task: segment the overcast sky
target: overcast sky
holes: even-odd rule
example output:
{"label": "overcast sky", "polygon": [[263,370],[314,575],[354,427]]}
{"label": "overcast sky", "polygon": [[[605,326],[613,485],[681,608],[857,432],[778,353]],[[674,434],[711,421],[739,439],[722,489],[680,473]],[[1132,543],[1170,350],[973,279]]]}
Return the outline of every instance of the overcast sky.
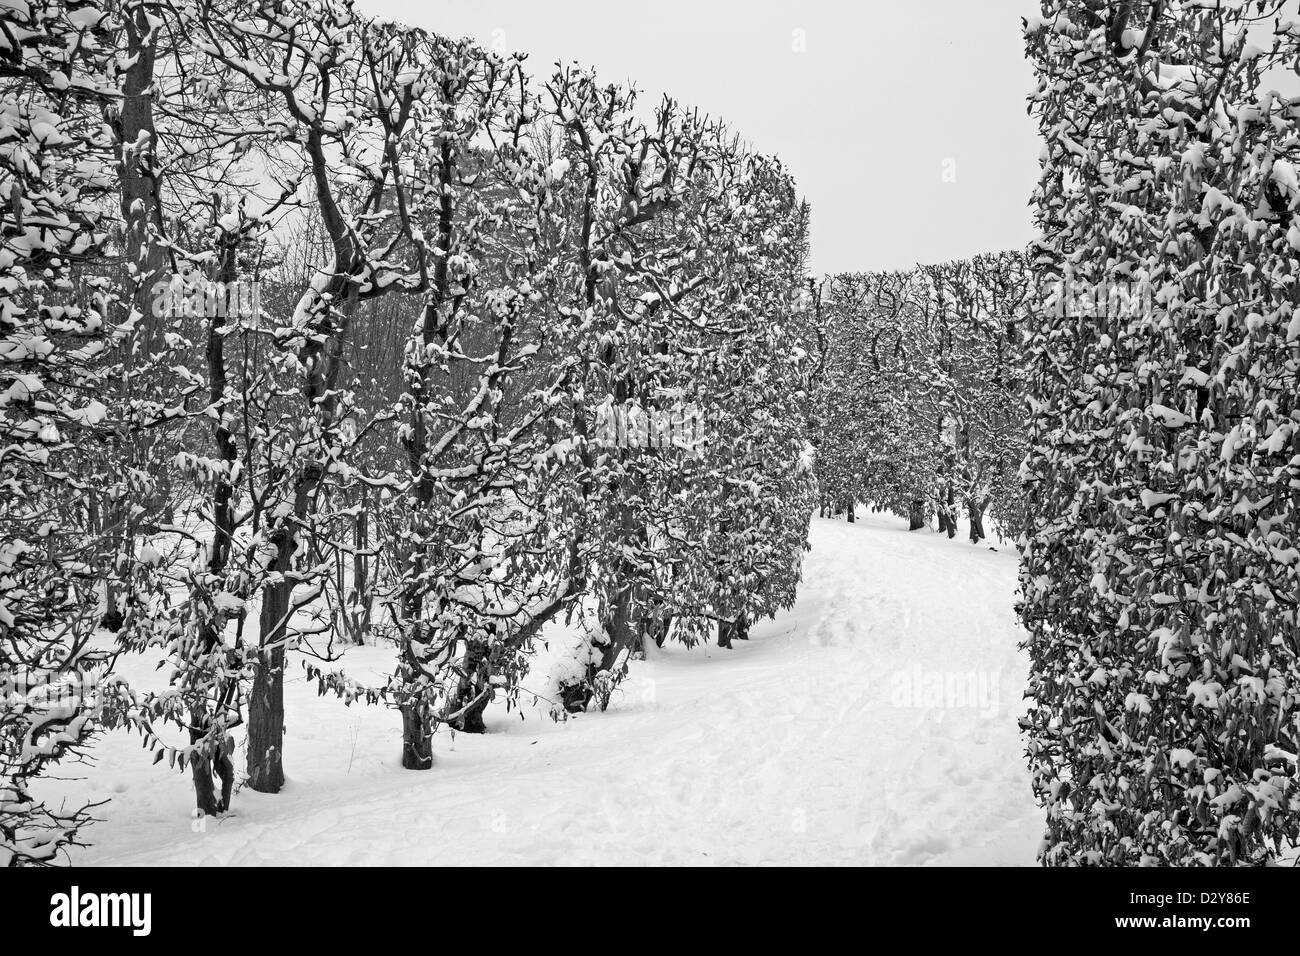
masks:
{"label": "overcast sky", "polygon": [[1037,140],[1024,103],[1033,77],[1023,58],[1020,17],[1038,10],[1037,0],[666,0],[647,5],[594,0],[359,0],[362,8],[449,35],[474,37],[485,45],[528,53],[532,74],[545,74],[557,59],[592,65],[610,81],[630,81],[654,99],[664,93],[723,118],[757,149],[780,156],[813,206],[813,269],[822,272],[891,268],[1025,245],[1032,233],[1027,204],[1036,175]]}

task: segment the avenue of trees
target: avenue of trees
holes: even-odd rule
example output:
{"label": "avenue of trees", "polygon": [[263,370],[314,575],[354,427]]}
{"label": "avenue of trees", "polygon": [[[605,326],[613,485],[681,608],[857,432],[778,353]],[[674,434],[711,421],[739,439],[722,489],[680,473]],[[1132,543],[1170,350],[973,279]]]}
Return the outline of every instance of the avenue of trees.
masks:
{"label": "avenue of trees", "polygon": [[[1048,0],[1024,28],[1043,149],[1030,248],[896,270],[809,276],[810,210],[785,167],[708,114],[669,99],[651,103],[575,64],[537,71],[526,60],[361,13],[352,0],[22,0],[0,4],[0,866],[51,865],[82,840],[94,808],[42,800],[39,779],[89,753],[102,733],[136,733],[153,760],[192,779],[197,814],[228,812],[241,785],[276,794],[285,782],[285,673],[303,673],[320,694],[390,710],[405,769],[429,770],[439,730],[481,734],[489,705],[514,706],[546,634],[582,635],[552,713],[604,710],[649,644],[732,644],[795,601],[812,515],[854,517],[857,504],[896,512],[912,527],[1020,549],[1019,613],[1031,666],[1023,728],[1034,790],[1047,818],[1040,860],[1051,865],[1266,864],[1300,840],[1300,100],[1300,16],[1269,0]],[[381,679],[350,672],[347,650],[362,643],[392,652]],[[133,687],[117,665],[141,658],[160,664],[156,682]]]}

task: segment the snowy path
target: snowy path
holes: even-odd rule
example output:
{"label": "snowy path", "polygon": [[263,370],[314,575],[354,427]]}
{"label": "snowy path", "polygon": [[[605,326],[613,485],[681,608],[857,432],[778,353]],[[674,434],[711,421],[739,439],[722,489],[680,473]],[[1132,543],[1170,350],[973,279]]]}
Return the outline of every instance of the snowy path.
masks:
{"label": "snowy path", "polygon": [[[101,768],[76,790],[113,798],[75,862],[108,864],[817,863],[914,864],[1031,864],[1042,826],[1030,794],[1016,723],[1025,671],[1012,612],[1015,554],[908,531],[894,518],[873,516],[854,524],[816,520],[800,603],[792,612],[759,626],[737,650],[651,651],[608,713],[556,724],[536,712],[496,714],[487,737],[436,738],[437,767],[424,775],[397,767],[398,729],[395,713],[319,699],[297,671],[286,690],[288,787],[279,797],[239,792],[232,817],[192,826],[187,778],[152,767],[137,738],[111,734],[98,746]],[[386,652],[366,649],[384,667]]]}

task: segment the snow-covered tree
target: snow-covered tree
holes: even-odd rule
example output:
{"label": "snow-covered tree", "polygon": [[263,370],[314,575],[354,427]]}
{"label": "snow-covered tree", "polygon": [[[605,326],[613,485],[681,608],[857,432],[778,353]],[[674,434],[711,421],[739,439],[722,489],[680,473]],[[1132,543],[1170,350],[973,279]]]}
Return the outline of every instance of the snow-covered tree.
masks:
{"label": "snow-covered tree", "polygon": [[441,723],[466,731],[482,731],[482,711],[497,692],[514,693],[530,636],[574,594],[563,569],[548,560],[559,552],[538,501],[559,461],[543,427],[558,399],[564,364],[549,370],[553,377],[526,378],[532,359],[544,344],[546,309],[539,290],[550,267],[542,234],[554,173],[539,157],[531,137],[539,109],[518,61],[493,54],[467,42],[427,37],[420,67],[428,90],[424,159],[416,159],[428,198],[411,213],[428,239],[419,267],[424,300],[406,345],[400,440],[406,456],[392,483],[405,512],[389,533],[394,600],[399,617],[398,668],[385,690],[403,716],[403,767],[426,770],[432,763],[430,736]]}
{"label": "snow-covered tree", "polygon": [[[156,238],[201,287],[252,287],[268,276],[268,309],[261,309],[257,293],[237,290],[174,338],[190,360],[176,367],[184,385],[199,394],[190,416],[208,425],[197,446],[174,457],[179,487],[191,489],[182,522],[159,530],[194,546],[137,574],[138,607],[129,617],[129,648],[164,647],[173,667],[169,691],[142,698],[134,718],[161,756],[193,771],[199,810],[209,814],[226,809],[233,780],[233,727],[248,723],[250,787],[275,793],[283,783],[283,659],[292,646],[317,654],[308,640],[333,625],[322,605],[333,578],[342,483],[356,478],[344,456],[365,426],[344,371],[349,338],[362,306],[385,296],[419,292],[421,279],[411,273],[425,244],[407,209],[426,188],[409,174],[421,79],[411,68],[418,40],[411,31],[357,15],[349,3],[240,5],[178,2],[165,10],[166,36],[183,37],[156,83],[162,212]],[[284,240],[275,231],[296,228],[322,236],[323,256],[306,270],[275,268]],[[189,742],[173,746],[162,739],[165,722],[187,730]],[[244,633],[250,607],[259,612],[256,640]],[[220,797],[211,788],[214,768],[223,783]]]}

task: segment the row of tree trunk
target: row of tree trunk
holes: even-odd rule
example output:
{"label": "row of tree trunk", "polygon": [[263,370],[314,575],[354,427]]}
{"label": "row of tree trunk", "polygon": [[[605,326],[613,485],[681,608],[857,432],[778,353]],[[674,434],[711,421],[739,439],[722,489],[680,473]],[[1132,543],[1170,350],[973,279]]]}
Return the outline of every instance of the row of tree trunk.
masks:
{"label": "row of tree trunk", "polygon": [[[978,543],[987,537],[984,527],[984,517],[988,503],[971,498],[966,501],[969,524],[969,536],[971,543]],[[940,504],[936,511],[938,530],[951,538],[955,537],[958,531],[951,490],[947,501]],[[837,503],[823,496],[819,509],[819,518],[846,516],[849,523],[855,523],[855,503]],[[924,500],[915,499],[910,502],[908,511],[909,531],[915,531],[929,526]]]}

